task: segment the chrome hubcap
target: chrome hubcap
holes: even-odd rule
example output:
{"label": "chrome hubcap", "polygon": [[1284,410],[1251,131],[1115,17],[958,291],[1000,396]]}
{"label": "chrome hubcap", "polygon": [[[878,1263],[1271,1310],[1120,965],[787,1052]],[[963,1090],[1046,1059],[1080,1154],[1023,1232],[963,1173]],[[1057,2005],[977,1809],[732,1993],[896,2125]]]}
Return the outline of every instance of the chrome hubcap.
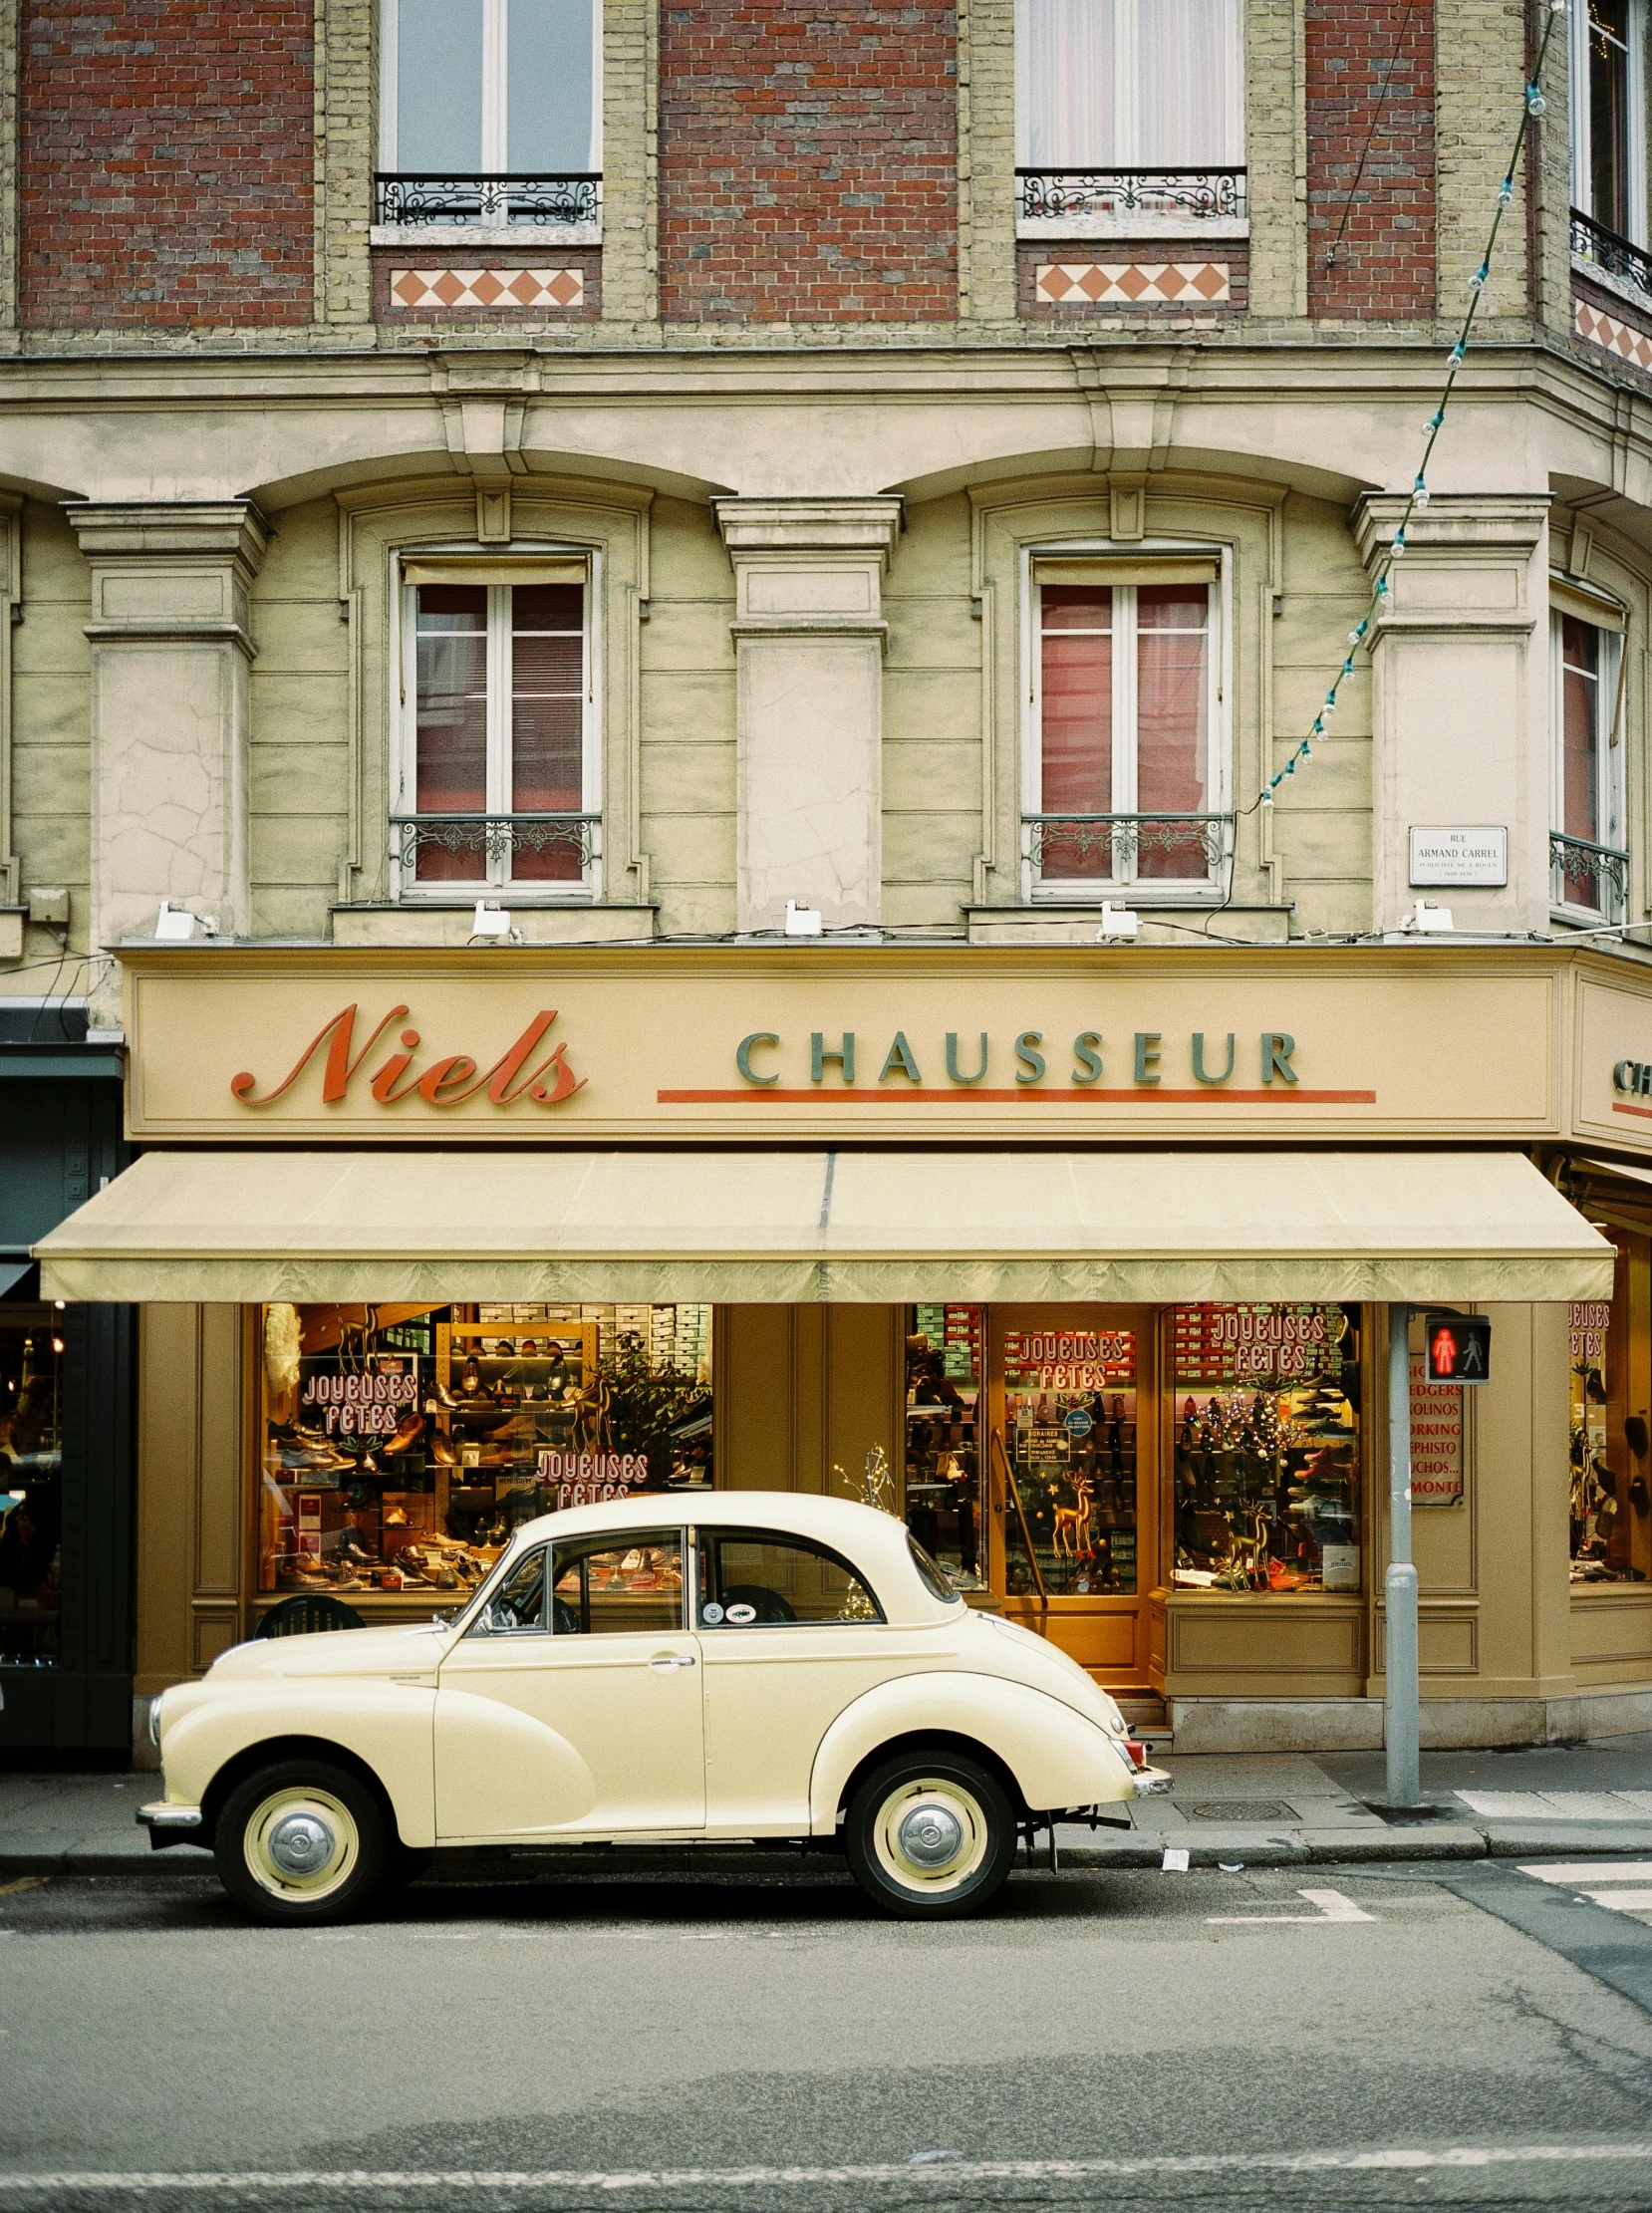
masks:
{"label": "chrome hubcap", "polygon": [[987,1855],[990,1844],[989,1824],[984,1810],[968,1788],[951,1779],[919,1776],[891,1793],[880,1808],[873,1827],[873,1846],[886,1873],[900,1886],[914,1893],[934,1895],[954,1891],[969,1881]]}
{"label": "chrome hubcap", "polygon": [[964,1825],[955,1811],[938,1799],[923,1799],[905,1812],[899,1821],[897,1834],[900,1848],[909,1860],[928,1871],[940,1871],[958,1856],[964,1839]]}
{"label": "chrome hubcap", "polygon": [[301,1788],[288,1788],[266,1798],[248,1820],[244,1834],[244,1851],[248,1869],[261,1887],[276,1897],[316,1900],[331,1893],[348,1880],[360,1854],[360,1839],[351,1809],[329,1791]]}
{"label": "chrome hubcap", "polygon": [[283,1874],[296,1878],[313,1874],[328,1863],[336,1850],[336,1840],[330,1826],[316,1813],[307,1809],[290,1813],[277,1820],[268,1833],[267,1848],[270,1858]]}

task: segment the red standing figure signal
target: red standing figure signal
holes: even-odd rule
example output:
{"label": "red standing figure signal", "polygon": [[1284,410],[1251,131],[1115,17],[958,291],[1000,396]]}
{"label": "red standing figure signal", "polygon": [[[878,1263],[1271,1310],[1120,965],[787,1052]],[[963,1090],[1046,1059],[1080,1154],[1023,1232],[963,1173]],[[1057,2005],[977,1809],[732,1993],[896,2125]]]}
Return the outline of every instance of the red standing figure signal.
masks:
{"label": "red standing figure signal", "polygon": [[1491,1323],[1489,1317],[1430,1314],[1425,1318],[1425,1364],[1427,1380],[1432,1383],[1479,1384],[1489,1380]]}

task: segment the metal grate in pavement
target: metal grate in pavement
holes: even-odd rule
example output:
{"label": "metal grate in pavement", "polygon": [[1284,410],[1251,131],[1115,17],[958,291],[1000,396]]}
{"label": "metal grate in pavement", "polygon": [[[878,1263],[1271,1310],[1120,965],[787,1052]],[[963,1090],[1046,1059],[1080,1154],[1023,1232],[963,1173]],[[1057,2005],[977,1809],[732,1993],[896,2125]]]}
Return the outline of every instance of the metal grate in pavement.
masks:
{"label": "metal grate in pavement", "polygon": [[1177,1812],[1192,1820],[1237,1823],[1294,1821],[1298,1818],[1295,1808],[1287,1802],[1275,1799],[1227,1799],[1186,1803],[1175,1800]]}

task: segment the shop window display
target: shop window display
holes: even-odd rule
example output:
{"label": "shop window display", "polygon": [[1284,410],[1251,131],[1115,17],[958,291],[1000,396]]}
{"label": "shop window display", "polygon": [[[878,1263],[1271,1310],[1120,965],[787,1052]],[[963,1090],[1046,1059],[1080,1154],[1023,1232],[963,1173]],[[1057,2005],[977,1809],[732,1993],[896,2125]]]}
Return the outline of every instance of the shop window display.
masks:
{"label": "shop window display", "polygon": [[1646,1412],[1631,1409],[1628,1401],[1626,1300],[1627,1276],[1640,1241],[1609,1231],[1620,1252],[1613,1300],[1572,1304],[1569,1310],[1569,1506],[1570,1577],[1574,1585],[1647,1580],[1652,1561],[1652,1494],[1649,1490],[1649,1433]]}
{"label": "shop window display", "polygon": [[448,1604],[474,1587],[520,1522],[543,1513],[643,1492],[690,1489],[711,1482],[710,1308],[705,1305],[506,1305],[485,1303],[447,1306],[274,1305],[264,1310],[258,1585],[260,1593],[330,1591],[369,1611],[387,1598]]}
{"label": "shop window display", "polygon": [[1184,1305],[1172,1313],[1170,1363],[1174,1444],[1173,1586],[1180,1591],[1258,1592],[1357,1591],[1361,1585],[1358,1535],[1360,1444],[1359,1308],[1305,1305]]}
{"label": "shop window display", "polygon": [[63,1340],[58,1313],[48,1305],[7,1304],[0,1308],[0,1666],[57,1666],[60,1646],[63,1506],[62,1497]]}
{"label": "shop window display", "polygon": [[982,1366],[982,1308],[971,1305],[921,1304],[910,1309],[906,1346],[905,1518],[912,1533],[961,1591],[986,1588],[985,1522],[979,1421]]}
{"label": "shop window display", "polygon": [[1004,1333],[1004,1449],[1006,1461],[1005,1589],[1012,1595],[1134,1594],[1137,1589],[1137,1340],[1134,1330],[1030,1330]]}

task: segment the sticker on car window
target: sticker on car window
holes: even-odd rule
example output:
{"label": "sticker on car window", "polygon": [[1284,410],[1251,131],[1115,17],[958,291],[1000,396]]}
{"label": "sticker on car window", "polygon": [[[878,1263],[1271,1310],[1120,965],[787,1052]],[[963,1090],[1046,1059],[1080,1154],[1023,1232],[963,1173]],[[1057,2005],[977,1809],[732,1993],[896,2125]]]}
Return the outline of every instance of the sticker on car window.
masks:
{"label": "sticker on car window", "polygon": [[726,1608],[726,1618],[729,1623],[736,1625],[744,1625],[757,1621],[757,1609],[749,1603],[736,1603]]}
{"label": "sticker on car window", "polygon": [[714,1602],[703,1605],[701,1612],[702,1623],[713,1626],[721,1623],[724,1617],[722,1607]]}

